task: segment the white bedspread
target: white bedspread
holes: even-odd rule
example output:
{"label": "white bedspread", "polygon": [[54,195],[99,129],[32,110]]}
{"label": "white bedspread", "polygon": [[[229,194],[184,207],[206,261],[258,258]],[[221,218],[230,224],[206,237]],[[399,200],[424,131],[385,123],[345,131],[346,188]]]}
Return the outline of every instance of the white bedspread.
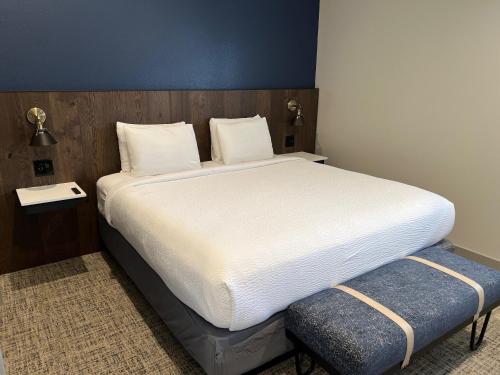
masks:
{"label": "white bedspread", "polygon": [[407,185],[293,158],[278,158],[273,160],[229,166],[218,166],[161,176],[126,179],[113,185],[107,193],[104,208],[106,218],[135,248],[178,298],[215,326],[237,331],[260,323],[295,301],[438,242],[450,232],[454,223],[454,205],[441,196]]}

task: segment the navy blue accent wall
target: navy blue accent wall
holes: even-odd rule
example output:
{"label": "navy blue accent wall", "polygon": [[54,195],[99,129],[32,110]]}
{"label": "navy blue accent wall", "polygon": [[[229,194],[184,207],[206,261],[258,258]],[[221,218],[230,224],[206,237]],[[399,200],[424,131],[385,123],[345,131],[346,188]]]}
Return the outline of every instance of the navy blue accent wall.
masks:
{"label": "navy blue accent wall", "polygon": [[319,0],[0,0],[0,91],[17,90],[89,90],[208,89],[301,88],[315,87],[315,75]]}

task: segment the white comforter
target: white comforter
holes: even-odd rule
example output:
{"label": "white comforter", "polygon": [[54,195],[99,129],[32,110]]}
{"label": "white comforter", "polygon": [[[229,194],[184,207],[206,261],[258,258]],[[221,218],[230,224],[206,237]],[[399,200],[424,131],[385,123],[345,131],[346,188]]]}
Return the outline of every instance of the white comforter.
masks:
{"label": "white comforter", "polygon": [[454,223],[454,205],[441,196],[407,185],[293,158],[281,158],[268,161],[248,163],[234,166],[219,166],[161,176],[131,179],[115,184],[107,194],[104,206],[104,213],[108,222],[122,233],[179,299],[217,327],[239,330],[258,324],[295,301],[438,242],[450,232]]}

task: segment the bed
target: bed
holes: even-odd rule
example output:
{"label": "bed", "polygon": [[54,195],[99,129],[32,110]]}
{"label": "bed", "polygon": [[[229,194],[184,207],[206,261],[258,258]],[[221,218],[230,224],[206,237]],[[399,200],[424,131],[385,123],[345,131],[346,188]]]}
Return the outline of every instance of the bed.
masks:
{"label": "bed", "polygon": [[201,169],[151,177],[132,177],[123,173],[106,176],[98,181],[98,200],[101,234],[109,250],[126,271],[187,350],[209,374],[230,374],[246,372],[289,351],[291,347],[284,335],[282,312],[291,303],[439,242],[447,236],[454,224],[454,205],[440,196],[412,186],[310,162],[298,158],[280,157],[268,160],[230,165],[204,163]]}

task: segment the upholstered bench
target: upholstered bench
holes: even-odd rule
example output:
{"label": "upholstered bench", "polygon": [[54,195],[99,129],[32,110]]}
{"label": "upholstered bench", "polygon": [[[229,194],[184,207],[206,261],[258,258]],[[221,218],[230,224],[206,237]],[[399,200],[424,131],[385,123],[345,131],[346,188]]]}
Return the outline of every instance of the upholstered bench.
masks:
{"label": "upholstered bench", "polygon": [[[288,308],[285,321],[288,337],[294,342],[296,350],[296,366],[298,374],[309,373],[314,369],[315,360],[331,373],[350,374],[378,374],[408,365],[411,355],[461,329],[473,321],[473,327],[470,345],[472,350],[476,349],[483,339],[491,312],[500,303],[500,272],[468,260],[437,247],[430,247],[411,256],[388,264],[333,288],[323,291],[294,303]],[[479,338],[475,339],[477,320],[481,315],[486,315]],[[306,370],[302,369],[303,352],[312,358],[310,367]]]}

